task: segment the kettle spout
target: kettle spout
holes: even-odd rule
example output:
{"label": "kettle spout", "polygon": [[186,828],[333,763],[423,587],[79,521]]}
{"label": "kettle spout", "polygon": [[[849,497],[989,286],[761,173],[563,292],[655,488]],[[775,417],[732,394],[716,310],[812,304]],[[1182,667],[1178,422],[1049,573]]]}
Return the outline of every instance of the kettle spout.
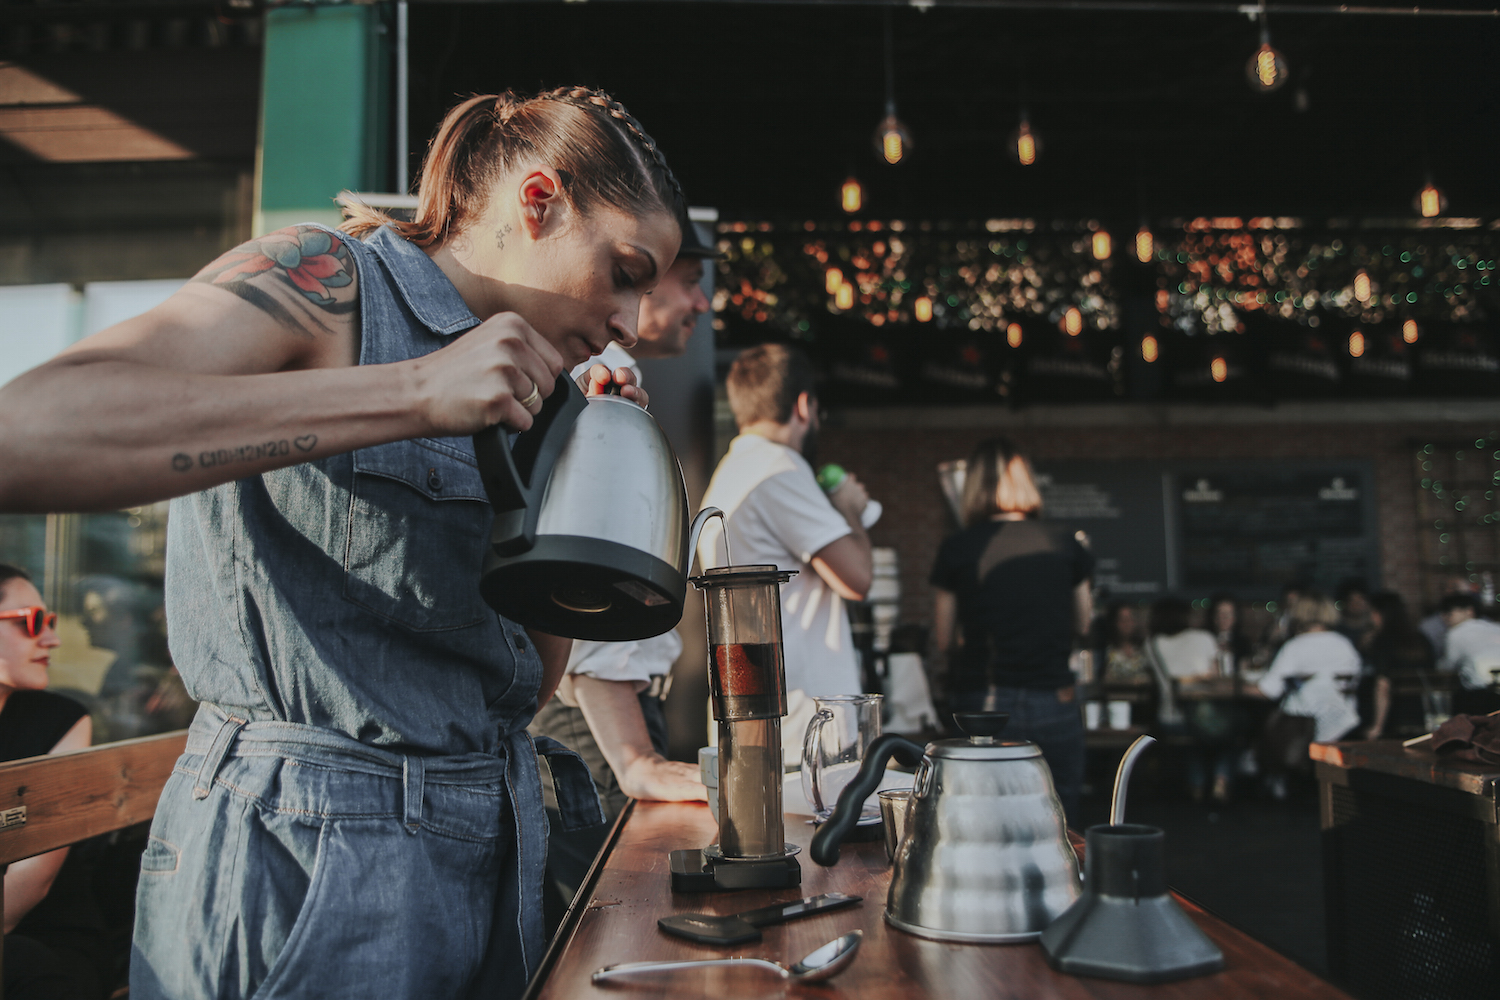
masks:
{"label": "kettle spout", "polygon": [[697,553],[701,534],[708,520],[717,516],[721,522],[721,532],[725,553],[725,565],[734,565],[730,552],[726,520],[724,512],[716,507],[705,507],[695,517],[690,527],[686,569],[690,572],[693,561]]}

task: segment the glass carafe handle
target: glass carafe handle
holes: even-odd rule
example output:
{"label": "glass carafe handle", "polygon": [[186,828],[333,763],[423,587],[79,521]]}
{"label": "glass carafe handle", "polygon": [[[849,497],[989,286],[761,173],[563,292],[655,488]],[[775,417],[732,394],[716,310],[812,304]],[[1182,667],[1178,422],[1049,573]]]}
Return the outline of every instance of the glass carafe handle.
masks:
{"label": "glass carafe handle", "polygon": [[821,736],[824,726],[834,718],[833,713],[825,707],[817,711],[810,721],[803,743],[802,764],[807,796],[814,810],[815,817],[820,821],[826,819],[829,811],[822,798],[822,740]]}

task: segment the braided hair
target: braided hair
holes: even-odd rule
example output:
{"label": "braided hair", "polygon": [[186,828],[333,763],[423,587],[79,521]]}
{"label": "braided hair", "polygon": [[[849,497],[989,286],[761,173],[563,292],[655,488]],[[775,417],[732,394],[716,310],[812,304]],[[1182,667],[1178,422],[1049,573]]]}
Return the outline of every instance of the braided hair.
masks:
{"label": "braided hair", "polygon": [[563,194],[580,214],[599,203],[638,215],[666,210],[684,230],[688,224],[684,194],[658,146],[623,105],[602,91],[570,86],[522,98],[510,90],[502,94],[472,95],[449,111],[431,139],[418,182],[418,208],[411,222],[396,220],[353,199],[344,199],[344,230],[359,238],[385,225],[419,246],[436,245],[466,230],[483,215],[495,184],[506,172],[529,161],[551,165],[563,181]]}

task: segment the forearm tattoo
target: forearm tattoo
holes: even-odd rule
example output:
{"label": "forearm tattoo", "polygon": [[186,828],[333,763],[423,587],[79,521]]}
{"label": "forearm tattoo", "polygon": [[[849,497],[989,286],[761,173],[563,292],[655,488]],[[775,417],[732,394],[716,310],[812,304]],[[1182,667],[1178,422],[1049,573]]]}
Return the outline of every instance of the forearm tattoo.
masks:
{"label": "forearm tattoo", "polygon": [[313,451],[319,439],[313,433],[289,439],[281,439],[199,452],[196,456],[180,452],[172,457],[171,464],[174,471],[184,473],[196,468],[207,469],[248,462],[254,462],[291,455],[295,452],[304,454]]}
{"label": "forearm tattoo", "polygon": [[[333,332],[325,319],[351,314],[357,305],[351,293],[339,294],[337,290],[349,288],[355,280],[352,256],[339,235],[308,227],[291,227],[266,235],[225,254],[191,280],[225,289],[260,309],[288,328],[305,334],[311,326],[329,333]],[[268,280],[252,281],[262,275],[268,275]]]}

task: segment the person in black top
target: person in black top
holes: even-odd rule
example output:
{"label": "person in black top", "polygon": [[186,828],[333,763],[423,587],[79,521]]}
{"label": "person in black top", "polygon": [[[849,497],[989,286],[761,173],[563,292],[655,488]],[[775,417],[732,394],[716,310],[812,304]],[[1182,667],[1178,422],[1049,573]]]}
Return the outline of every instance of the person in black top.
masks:
{"label": "person in black top", "polygon": [[1037,742],[1048,763],[1066,812],[1076,818],[1084,766],[1084,732],[1069,661],[1075,637],[1086,634],[1092,615],[1090,578],[1095,560],[1067,529],[1037,520],[1042,501],[1027,460],[1006,438],[984,441],[968,461],[963,496],[964,528],[942,542],[930,579],[935,590],[934,637],[938,650],[949,654],[950,705],[954,711],[999,711],[1011,715],[1005,738]]}
{"label": "person in black top", "polygon": [[[91,721],[82,704],[46,691],[51,651],[59,645],[55,614],[50,613],[24,570],[0,563],[0,762],[88,747],[92,739]],[[4,875],[4,994],[11,1000],[98,997],[102,991],[90,957],[66,953],[27,932],[40,927],[36,920],[26,920],[47,897],[70,852],[65,848],[10,864]]]}
{"label": "person in black top", "polygon": [[1369,596],[1371,629],[1363,650],[1367,662],[1374,676],[1372,714],[1370,723],[1363,734],[1366,739],[1380,739],[1391,719],[1393,679],[1397,674],[1433,671],[1434,653],[1430,641],[1413,622],[1400,595],[1390,591],[1381,591]]}

